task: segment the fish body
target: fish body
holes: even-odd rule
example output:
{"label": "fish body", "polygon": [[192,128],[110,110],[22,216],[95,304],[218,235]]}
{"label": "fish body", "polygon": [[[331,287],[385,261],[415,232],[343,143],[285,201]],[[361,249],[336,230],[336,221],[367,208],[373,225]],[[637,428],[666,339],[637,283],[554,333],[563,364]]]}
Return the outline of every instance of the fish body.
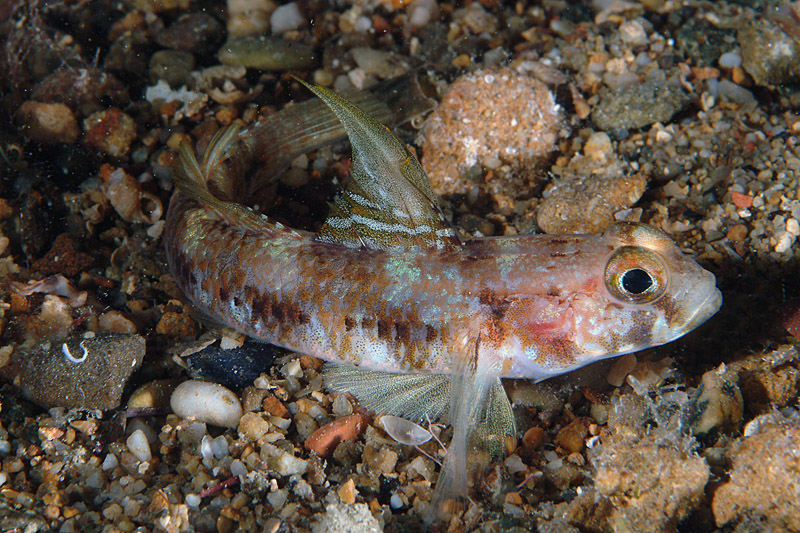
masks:
{"label": "fish body", "polygon": [[360,108],[329,90],[308,86],[329,106],[349,137],[353,150],[350,185],[334,202],[323,228],[316,234],[290,229],[241,205],[247,167],[256,162],[267,175],[272,160],[277,170],[316,142],[318,112],[304,114],[290,108],[248,132],[222,130],[211,142],[201,162],[187,144],[182,145],[176,182],[179,190],[171,199],[164,239],[171,273],[188,299],[204,314],[246,335],[336,363],[325,382],[334,389],[348,390],[375,411],[416,417],[448,415],[455,431],[437,491],[441,497],[465,495],[468,452],[486,448],[487,437],[513,432],[513,417],[499,378],[546,379],[601,359],[669,342],[699,325],[717,310],[722,300],[713,275],[685,256],[665,234],[645,224],[617,223],[600,235],[539,235],[477,239],[461,242],[438,208],[436,197],[418,162],[392,133]]}
{"label": "fish body", "polygon": [[[277,230],[265,219],[263,231],[223,223],[185,196],[172,203],[168,242],[182,235],[181,246],[169,246],[171,269],[184,292],[203,313],[246,335],[320,358],[382,372],[451,374],[457,354],[480,335],[483,346],[497,361],[501,377],[541,380],[601,359],[667,342],[696,327],[719,302],[712,275],[684,256],[671,240],[650,226],[621,222],[600,235],[554,236],[545,235],[471,240],[458,249],[367,250],[318,241],[313,233],[287,229]],[[635,262],[638,254],[656,262],[668,291],[651,303],[633,303],[612,294],[609,288],[624,256]]]}

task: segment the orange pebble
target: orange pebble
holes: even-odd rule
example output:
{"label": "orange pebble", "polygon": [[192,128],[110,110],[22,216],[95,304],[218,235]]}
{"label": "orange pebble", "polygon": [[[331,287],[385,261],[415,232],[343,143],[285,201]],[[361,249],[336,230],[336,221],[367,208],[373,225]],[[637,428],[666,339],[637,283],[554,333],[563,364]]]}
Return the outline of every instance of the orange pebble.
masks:
{"label": "orange pebble", "polygon": [[731,198],[734,204],[738,208],[750,208],[753,204],[753,198],[752,196],[734,191],[731,191]]}
{"label": "orange pebble", "polygon": [[365,429],[368,423],[369,419],[367,415],[360,413],[354,413],[354,414],[343,417],[333,421],[313,432],[305,441],[305,448],[309,451],[315,452],[320,457],[327,457],[333,452],[340,442],[345,441],[353,440],[359,436]]}

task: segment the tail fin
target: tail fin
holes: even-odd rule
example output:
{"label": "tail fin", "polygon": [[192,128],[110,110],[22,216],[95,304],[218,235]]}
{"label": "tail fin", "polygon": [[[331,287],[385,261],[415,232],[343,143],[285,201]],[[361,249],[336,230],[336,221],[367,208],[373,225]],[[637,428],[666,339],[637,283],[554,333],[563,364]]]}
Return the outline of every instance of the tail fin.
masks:
{"label": "tail fin", "polygon": [[277,222],[269,221],[254,212],[249,208],[237,202],[237,190],[240,190],[244,172],[248,163],[248,152],[238,136],[239,129],[236,125],[218,130],[211,140],[206,150],[201,164],[197,159],[191,145],[185,141],[179,146],[179,160],[175,174],[175,183],[180,192],[200,203],[218,218],[248,229],[256,231],[287,230]]}

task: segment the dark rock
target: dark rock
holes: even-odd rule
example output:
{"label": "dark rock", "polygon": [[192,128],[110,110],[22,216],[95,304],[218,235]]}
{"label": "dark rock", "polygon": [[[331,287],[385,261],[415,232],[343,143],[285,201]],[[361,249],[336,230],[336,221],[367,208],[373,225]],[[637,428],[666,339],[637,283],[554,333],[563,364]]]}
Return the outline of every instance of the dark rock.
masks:
{"label": "dark rock", "polygon": [[204,13],[184,14],[168,27],[158,32],[155,36],[155,42],[162,47],[171,49],[191,52],[201,56],[210,55],[219,47],[224,35],[222,24],[215,18]]}
{"label": "dark rock", "polygon": [[599,104],[593,109],[591,117],[596,126],[601,130],[634,129],[643,127],[658,122],[666,124],[679,111],[686,107],[690,101],[689,97],[681,88],[654,81],[650,81],[645,83],[617,91],[603,91]]}
{"label": "dark rock", "polygon": [[282,355],[283,351],[275,346],[251,340],[247,340],[241,347],[232,349],[224,350],[216,344],[209,346],[187,357],[186,361],[190,370],[196,377],[215,382],[234,390],[240,390],[249,385],[263,373],[268,371],[272,365],[275,358]]}
{"label": "dark rock", "polygon": [[188,83],[190,73],[195,67],[195,61],[194,57],[190,52],[170,50],[162,50],[153,54],[150,59],[149,70],[151,80],[154,84],[159,80],[165,80],[172,88],[177,88]]}

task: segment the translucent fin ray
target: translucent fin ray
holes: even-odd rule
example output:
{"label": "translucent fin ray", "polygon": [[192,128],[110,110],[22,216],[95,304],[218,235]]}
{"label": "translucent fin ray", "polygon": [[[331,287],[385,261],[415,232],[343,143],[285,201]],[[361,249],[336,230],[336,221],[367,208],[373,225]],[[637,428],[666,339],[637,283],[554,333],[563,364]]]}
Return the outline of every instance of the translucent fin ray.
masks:
{"label": "translucent fin ray", "polygon": [[337,210],[329,216],[318,235],[318,240],[356,247],[367,247],[373,249],[389,249],[419,247],[426,248],[444,248],[460,246],[460,241],[438,207],[437,198],[419,163],[403,144],[390,130],[356,105],[335,93],[319,86],[313,86],[296,78],[327,104],[341,122],[350,140],[353,152],[351,170],[352,184],[335,202]]}
{"label": "translucent fin ray", "polygon": [[446,416],[450,406],[450,377],[446,375],[428,374],[399,374],[366,370],[344,364],[326,363],[323,368],[324,382],[328,390],[348,392],[354,395],[361,405],[380,414],[388,414],[402,417],[415,421],[425,420],[426,416],[432,420],[439,420]]}

